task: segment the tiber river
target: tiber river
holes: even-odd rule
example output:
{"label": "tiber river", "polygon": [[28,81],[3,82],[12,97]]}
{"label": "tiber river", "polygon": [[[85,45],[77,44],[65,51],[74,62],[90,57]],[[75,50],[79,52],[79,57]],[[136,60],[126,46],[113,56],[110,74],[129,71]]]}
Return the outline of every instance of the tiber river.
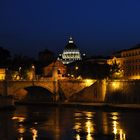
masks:
{"label": "tiber river", "polygon": [[135,111],[130,110],[116,111],[112,111],[88,109],[76,108],[64,107],[66,108],[60,107],[48,107],[46,105],[42,106],[17,106],[17,110],[9,112],[7,111],[0,111],[0,140],[140,140],[140,112],[135,110]]}

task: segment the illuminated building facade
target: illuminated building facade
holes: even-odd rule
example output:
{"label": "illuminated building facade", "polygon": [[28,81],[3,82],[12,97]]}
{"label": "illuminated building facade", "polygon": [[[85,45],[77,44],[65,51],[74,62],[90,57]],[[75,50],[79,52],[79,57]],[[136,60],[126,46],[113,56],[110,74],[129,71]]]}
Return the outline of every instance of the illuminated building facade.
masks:
{"label": "illuminated building facade", "polygon": [[[119,65],[120,63],[121,68],[123,71],[123,77],[127,79],[140,79],[140,44],[139,44],[134,47],[129,49],[123,50],[115,54],[113,59],[112,60],[115,59],[116,59],[116,61]],[[111,63],[111,59],[110,61],[109,59],[108,63],[112,64]]]}
{"label": "illuminated building facade", "polygon": [[54,69],[56,69],[58,74],[58,78],[62,78],[63,74],[64,76],[66,72],[66,67],[61,61],[57,60],[53,62],[49,65],[47,66],[46,66],[43,68],[44,76],[49,77],[51,77],[53,75]]}
{"label": "illuminated building facade", "polygon": [[6,74],[6,69],[4,68],[0,68],[0,80],[5,80]]}
{"label": "illuminated building facade", "polygon": [[71,63],[75,61],[82,60],[80,52],[76,45],[75,45],[73,40],[72,37],[70,37],[68,43],[64,49],[62,54],[59,54],[59,58],[57,58],[61,60],[63,64],[67,64]]}

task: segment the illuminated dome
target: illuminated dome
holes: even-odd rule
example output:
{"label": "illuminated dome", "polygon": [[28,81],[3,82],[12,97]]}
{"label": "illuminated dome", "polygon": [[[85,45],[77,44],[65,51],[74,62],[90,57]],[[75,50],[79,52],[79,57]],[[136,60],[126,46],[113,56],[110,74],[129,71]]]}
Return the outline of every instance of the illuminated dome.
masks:
{"label": "illuminated dome", "polygon": [[79,50],[77,46],[75,45],[73,40],[72,37],[70,37],[68,43],[64,49],[62,54],[61,57],[62,57],[61,60],[63,63],[64,64],[68,64],[78,60],[81,60],[81,55]]}
{"label": "illuminated dome", "polygon": [[72,39],[72,37],[70,37],[69,41],[64,50],[77,50],[78,49],[76,45],[74,43]]}

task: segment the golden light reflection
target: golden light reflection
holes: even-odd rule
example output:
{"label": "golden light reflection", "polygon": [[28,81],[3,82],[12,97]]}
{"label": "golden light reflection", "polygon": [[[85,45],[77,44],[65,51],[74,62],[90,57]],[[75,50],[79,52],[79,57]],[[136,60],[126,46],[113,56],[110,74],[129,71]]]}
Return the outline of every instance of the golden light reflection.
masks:
{"label": "golden light reflection", "polygon": [[18,131],[20,135],[21,136],[17,139],[19,140],[23,140],[23,134],[24,134],[26,130],[24,126],[23,125],[19,125]]}
{"label": "golden light reflection", "polygon": [[82,116],[82,113],[78,112],[77,111],[74,115],[75,117],[79,117],[78,118]]}
{"label": "golden light reflection", "polygon": [[86,139],[89,140],[93,140],[94,139],[91,134],[93,134],[94,130],[94,126],[92,121],[91,120],[87,120],[85,128],[86,128],[87,135]]}
{"label": "golden light reflection", "polygon": [[16,116],[11,118],[13,119],[11,120],[18,120],[18,122],[25,122],[23,121],[27,118],[23,117]]}
{"label": "golden light reflection", "polygon": [[80,140],[80,135],[78,134],[76,134],[76,140]]}
{"label": "golden light reflection", "polygon": [[112,118],[113,120],[117,120],[119,118],[117,116],[113,116]]}
{"label": "golden light reflection", "polygon": [[117,136],[119,136],[119,140],[126,140],[126,135],[124,131],[121,127],[118,120],[119,120],[119,114],[116,112],[110,114],[113,116],[111,117],[112,119],[113,133],[115,135],[115,139],[117,139]]}
{"label": "golden light reflection", "polygon": [[92,134],[88,134],[86,138],[88,140],[94,140],[94,138],[90,135]]}
{"label": "golden light reflection", "polygon": [[22,125],[20,125],[19,129],[18,127],[18,132],[21,134],[23,134],[25,131],[26,130],[24,126]]}
{"label": "golden light reflection", "polygon": [[114,115],[118,116],[120,114],[117,112],[112,112],[111,115],[116,116]]}
{"label": "golden light reflection", "polygon": [[126,140],[126,134],[122,131],[124,130],[120,129],[120,140]]}
{"label": "golden light reflection", "polygon": [[74,114],[75,120],[77,120],[77,121],[82,119],[81,115],[82,117],[82,113],[77,112],[77,113]]}
{"label": "golden light reflection", "polygon": [[80,140],[81,139],[81,135],[79,134],[85,134],[86,138],[86,140],[94,140],[93,136],[94,130],[95,132],[94,128],[94,124],[93,119],[94,113],[92,112],[85,111],[81,112],[78,112],[74,114],[75,118],[75,122],[76,120],[74,127],[75,132],[76,130],[76,140]]}
{"label": "golden light reflection", "polygon": [[30,130],[33,135],[32,136],[33,140],[37,140],[38,134],[38,132],[35,128],[31,128]]}
{"label": "golden light reflection", "polygon": [[109,129],[108,124],[107,113],[104,112],[102,115],[103,115],[102,118],[103,118],[102,120],[103,122],[102,121],[103,127],[104,134],[108,134]]}
{"label": "golden light reflection", "polygon": [[85,125],[87,133],[90,134],[93,132],[93,125],[91,121],[89,119],[86,123],[86,127]]}
{"label": "golden light reflection", "polygon": [[113,126],[113,132],[116,136],[118,130],[117,126],[118,128],[117,121],[114,121],[112,122]]}
{"label": "golden light reflection", "polygon": [[74,128],[77,132],[81,132],[79,131],[83,128],[82,127],[80,122],[76,122]]}
{"label": "golden light reflection", "polygon": [[84,112],[85,116],[86,116],[86,120],[87,120],[85,124],[86,131],[89,135],[90,134],[94,132],[94,125],[92,119],[93,121],[93,112]]}
{"label": "golden light reflection", "polygon": [[92,112],[84,112],[85,116],[86,114],[86,119],[92,119],[94,113]]}

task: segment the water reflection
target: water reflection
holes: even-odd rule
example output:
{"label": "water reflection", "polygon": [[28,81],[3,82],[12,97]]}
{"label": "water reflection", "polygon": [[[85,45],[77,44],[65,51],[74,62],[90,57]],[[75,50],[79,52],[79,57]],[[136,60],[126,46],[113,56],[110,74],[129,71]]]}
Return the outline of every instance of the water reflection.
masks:
{"label": "water reflection", "polygon": [[19,140],[23,140],[23,136],[26,130],[26,129],[23,125],[19,125],[18,131],[19,133]]}
{"label": "water reflection", "polygon": [[76,134],[76,140],[80,140],[80,135],[78,134]]}
{"label": "water reflection", "polygon": [[26,118],[25,117],[15,116],[11,118],[13,119],[11,120],[17,120],[19,122],[24,122],[24,121]]}
{"label": "water reflection", "polygon": [[[87,140],[94,140],[96,138],[102,138],[106,137],[111,138],[115,140],[126,140],[126,136],[125,132],[121,126],[120,118],[120,114],[117,112],[112,112],[110,113],[104,112],[96,114],[95,112],[88,112],[82,111],[80,112],[75,112],[74,116],[75,118],[74,129],[76,133],[76,140],[79,140],[83,138],[84,136],[86,139]],[[111,131],[108,130],[111,129]],[[103,130],[102,131],[102,132],[99,131]],[[110,125],[111,123],[111,127]]]}
{"label": "water reflection", "polygon": [[119,113],[117,112],[113,112],[111,113],[112,125],[113,131],[112,131],[114,135],[114,140],[126,140],[126,135],[124,131],[121,127],[119,117]]}
{"label": "water reflection", "polygon": [[37,140],[38,132],[35,128],[31,128],[30,130],[31,130],[33,140]]}
{"label": "water reflection", "polygon": [[94,127],[95,123],[94,125],[93,114],[95,113],[91,112],[78,112],[77,114],[77,111],[74,115],[75,117],[75,121],[74,128],[73,128],[76,132],[76,140],[80,140],[81,137],[83,137],[79,135],[86,135],[86,140],[93,140],[93,136],[92,136],[94,133],[94,129],[95,131]]}
{"label": "water reflection", "polygon": [[103,132],[106,136],[109,132],[108,119],[107,113],[102,113],[102,122]]}
{"label": "water reflection", "polygon": [[42,109],[41,107],[37,108],[32,106],[33,110],[27,107],[20,107],[12,114],[5,112],[1,112],[0,119],[0,140],[9,140],[13,139],[18,140],[117,140],[140,139],[139,129],[140,129],[140,112],[105,112],[101,110],[89,110],[70,108],[56,108],[58,107],[50,108],[50,107]]}

